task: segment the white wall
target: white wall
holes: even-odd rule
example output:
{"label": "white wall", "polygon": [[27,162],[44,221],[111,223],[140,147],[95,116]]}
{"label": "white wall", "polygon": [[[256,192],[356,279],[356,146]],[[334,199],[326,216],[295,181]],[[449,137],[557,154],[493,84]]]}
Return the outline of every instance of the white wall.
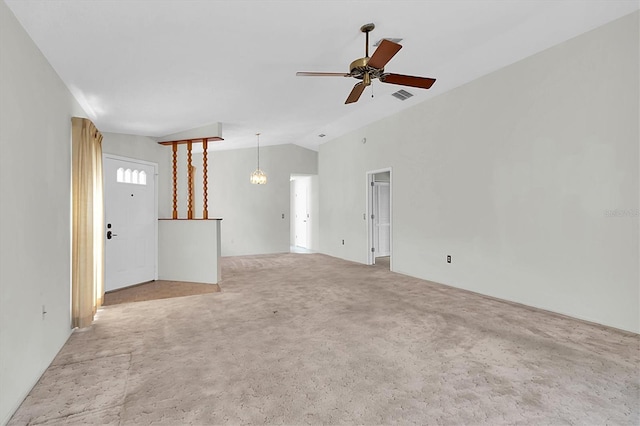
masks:
{"label": "white wall", "polygon": [[171,218],[172,210],[172,171],[171,158],[172,152],[171,147],[160,145],[151,137],[122,134],[104,132],[102,146],[104,154],[111,154],[151,162],[158,164],[157,190],[158,192],[158,216],[161,218]]}
{"label": "white wall", "polygon": [[[294,145],[260,147],[260,167],[267,175],[268,181],[267,185],[254,185],[249,182],[250,174],[256,169],[256,148],[209,152],[208,182],[209,216],[222,218],[221,229],[222,256],[288,252],[290,237],[290,174],[317,174],[317,152]],[[202,218],[202,181],[201,172],[202,154],[193,154],[193,164],[198,168],[198,175],[195,180],[196,194],[196,204],[195,217]],[[181,201],[181,217],[186,216]]]}
{"label": "white wall", "polygon": [[[47,61],[17,21],[4,2],[0,2],[0,196],[2,204],[0,214],[0,424],[6,423],[71,334],[70,306],[70,264],[71,116],[87,117]],[[42,315],[42,305],[46,305],[47,315]]]}
{"label": "white wall", "polygon": [[[398,272],[636,332],[640,332],[639,287],[639,167],[639,73],[638,12],[580,36],[384,120],[322,145],[319,151],[321,252],[364,263],[367,255],[365,171],[393,167],[393,266]],[[609,210],[628,212],[623,216],[610,216]],[[454,258],[452,264],[445,263],[448,253]]]}
{"label": "white wall", "polygon": [[220,251],[220,220],[160,220],[158,228],[158,280],[182,281],[211,284],[217,284],[221,278]]}

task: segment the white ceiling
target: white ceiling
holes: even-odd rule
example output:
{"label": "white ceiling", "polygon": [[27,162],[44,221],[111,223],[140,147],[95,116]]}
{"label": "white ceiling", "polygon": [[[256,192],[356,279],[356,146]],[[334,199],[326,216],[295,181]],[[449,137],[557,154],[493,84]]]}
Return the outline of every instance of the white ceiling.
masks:
{"label": "white ceiling", "polygon": [[[214,144],[218,150],[255,146],[255,132],[261,132],[261,145],[292,143],[315,149],[319,144],[423,101],[629,13],[639,9],[638,0],[426,0],[422,1],[200,0],[6,0],[15,15],[100,130],[157,137],[221,121],[225,141]],[[377,27],[371,34],[371,43],[383,37],[401,37],[403,48],[386,66],[387,72],[438,78],[431,90],[404,88],[416,96],[401,102],[389,95],[403,87],[375,81],[356,104],[343,105],[356,79],[337,77],[295,77],[296,71],[348,72],[349,62],[364,56],[364,36],[359,30],[362,24],[373,22]]]}

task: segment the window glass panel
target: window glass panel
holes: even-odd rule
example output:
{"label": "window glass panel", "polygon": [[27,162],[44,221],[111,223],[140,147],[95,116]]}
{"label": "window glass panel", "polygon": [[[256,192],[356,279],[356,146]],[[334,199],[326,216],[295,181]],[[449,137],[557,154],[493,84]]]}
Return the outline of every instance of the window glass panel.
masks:
{"label": "window glass panel", "polygon": [[124,173],[124,182],[127,183],[131,183],[131,176],[132,172],[131,169],[126,169]]}
{"label": "window glass panel", "polygon": [[139,172],[138,170],[134,170],[132,174],[132,182],[133,184],[137,184],[138,182],[138,178]]}
{"label": "window glass panel", "polygon": [[117,182],[123,182],[124,180],[124,169],[122,168],[118,168],[117,171],[117,176],[116,178]]}
{"label": "window glass panel", "polygon": [[144,171],[140,171],[139,175],[139,179],[138,183],[142,185],[146,185],[146,172]]}

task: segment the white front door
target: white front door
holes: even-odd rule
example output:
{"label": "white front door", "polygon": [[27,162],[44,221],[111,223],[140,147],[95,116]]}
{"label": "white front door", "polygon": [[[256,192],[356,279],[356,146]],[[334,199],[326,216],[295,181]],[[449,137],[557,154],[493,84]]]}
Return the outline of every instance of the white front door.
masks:
{"label": "white front door", "polygon": [[157,247],[157,219],[155,181],[156,165],[132,160],[104,155],[103,162],[105,201],[105,292],[156,279]]}
{"label": "white front door", "polygon": [[374,239],[375,257],[390,256],[390,186],[388,182],[374,182],[374,204]]}

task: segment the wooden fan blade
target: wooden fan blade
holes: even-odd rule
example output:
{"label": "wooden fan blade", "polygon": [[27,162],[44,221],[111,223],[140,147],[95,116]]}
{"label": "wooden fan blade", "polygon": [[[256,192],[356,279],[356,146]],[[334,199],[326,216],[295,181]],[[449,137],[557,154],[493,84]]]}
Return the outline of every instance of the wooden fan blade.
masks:
{"label": "wooden fan blade", "polygon": [[363,92],[366,86],[363,82],[358,82],[353,88],[351,92],[345,102],[345,104],[353,103],[358,101],[359,98]]}
{"label": "wooden fan blade", "polygon": [[385,39],[384,38],[368,62],[368,66],[378,69],[382,69],[393,57],[402,47],[401,45],[390,41]]}
{"label": "wooden fan blade", "polygon": [[349,77],[352,75],[347,73],[342,73],[322,72],[298,72],[297,71],[296,76],[336,76]]}
{"label": "wooden fan blade", "polygon": [[436,80],[437,79],[429,78],[412,76],[396,74],[384,74],[379,77],[380,82],[388,83],[419,88],[428,89],[433,85]]}

